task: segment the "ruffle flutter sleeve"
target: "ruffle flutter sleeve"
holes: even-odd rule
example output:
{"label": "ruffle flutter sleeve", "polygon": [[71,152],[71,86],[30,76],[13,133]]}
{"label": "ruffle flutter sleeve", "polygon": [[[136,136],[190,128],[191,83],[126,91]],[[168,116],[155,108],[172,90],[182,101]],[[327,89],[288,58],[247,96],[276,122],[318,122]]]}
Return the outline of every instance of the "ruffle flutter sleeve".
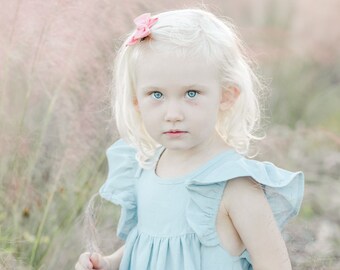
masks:
{"label": "ruffle flutter sleeve", "polygon": [[[281,230],[288,220],[298,214],[302,201],[304,190],[304,176],[302,172],[291,172],[277,167],[273,164],[268,162],[261,162],[247,159],[235,152],[230,152],[217,162],[212,170],[201,172],[190,179],[186,186],[190,194],[190,198],[187,209],[187,219],[189,224],[196,233],[203,245],[214,246],[219,244],[219,240],[216,229],[216,218],[222,196],[226,185],[229,180],[240,177],[251,177],[261,185],[264,191],[275,218]],[[249,254],[245,252],[241,255],[249,261]]]}
{"label": "ruffle flutter sleeve", "polygon": [[137,209],[135,187],[135,182],[140,173],[140,168],[136,159],[135,158],[136,150],[127,144],[121,139],[120,139],[107,149],[106,153],[109,167],[108,177],[103,186],[100,188],[99,193],[101,197],[113,203],[121,206],[121,213],[117,229],[117,236],[123,240],[125,240],[132,229],[137,223]]}

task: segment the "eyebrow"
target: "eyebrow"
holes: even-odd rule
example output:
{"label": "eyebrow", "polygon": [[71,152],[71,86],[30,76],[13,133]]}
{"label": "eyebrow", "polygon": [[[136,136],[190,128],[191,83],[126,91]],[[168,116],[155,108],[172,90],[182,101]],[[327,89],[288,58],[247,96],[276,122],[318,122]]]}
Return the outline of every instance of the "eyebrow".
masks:
{"label": "eyebrow", "polygon": [[[207,87],[206,85],[195,84],[191,84],[189,85],[183,86],[182,89],[189,90],[191,89],[196,90],[208,88]],[[142,91],[145,92],[152,90],[161,90],[166,89],[162,87],[149,85],[150,86],[145,86],[141,87]]]}
{"label": "eyebrow", "polygon": [[208,87],[206,85],[196,84],[191,84],[193,85],[188,85],[183,88],[188,89],[204,89]]}
{"label": "eyebrow", "polygon": [[151,90],[159,90],[160,88],[159,87],[151,86],[143,86],[145,87],[141,87],[141,89],[143,92],[147,92]]}

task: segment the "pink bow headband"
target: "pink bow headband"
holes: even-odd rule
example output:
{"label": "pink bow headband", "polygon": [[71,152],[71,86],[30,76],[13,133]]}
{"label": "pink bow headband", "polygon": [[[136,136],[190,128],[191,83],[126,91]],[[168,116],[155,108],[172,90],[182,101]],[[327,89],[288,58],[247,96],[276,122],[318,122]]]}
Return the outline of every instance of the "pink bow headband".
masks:
{"label": "pink bow headband", "polygon": [[151,32],[150,29],[158,20],[158,18],[152,18],[150,17],[150,13],[147,13],[143,14],[134,19],[134,23],[135,23],[137,27],[136,30],[132,36],[129,40],[127,44],[127,46],[130,46],[135,44],[139,41],[141,41],[145,38],[150,35]]}

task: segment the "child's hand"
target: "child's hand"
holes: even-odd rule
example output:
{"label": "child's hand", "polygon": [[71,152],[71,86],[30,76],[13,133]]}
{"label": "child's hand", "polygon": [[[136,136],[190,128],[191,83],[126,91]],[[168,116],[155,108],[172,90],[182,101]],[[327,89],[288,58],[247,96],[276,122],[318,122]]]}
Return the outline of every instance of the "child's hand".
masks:
{"label": "child's hand", "polygon": [[109,262],[101,255],[97,253],[94,253],[92,254],[88,252],[86,252],[81,254],[76,265],[75,266],[75,270],[88,270],[92,269],[103,270],[110,270]]}

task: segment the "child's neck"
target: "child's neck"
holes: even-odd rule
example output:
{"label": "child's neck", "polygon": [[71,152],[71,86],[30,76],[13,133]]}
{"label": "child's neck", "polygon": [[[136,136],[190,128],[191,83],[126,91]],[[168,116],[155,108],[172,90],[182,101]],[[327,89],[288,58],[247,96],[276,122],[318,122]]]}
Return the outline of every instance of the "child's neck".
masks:
{"label": "child's neck", "polygon": [[158,176],[162,177],[167,178],[177,177],[185,175],[197,169],[217,155],[231,148],[217,135],[218,137],[212,139],[199,146],[192,149],[184,150],[179,150],[165,149],[159,160],[157,164],[156,172]]}

